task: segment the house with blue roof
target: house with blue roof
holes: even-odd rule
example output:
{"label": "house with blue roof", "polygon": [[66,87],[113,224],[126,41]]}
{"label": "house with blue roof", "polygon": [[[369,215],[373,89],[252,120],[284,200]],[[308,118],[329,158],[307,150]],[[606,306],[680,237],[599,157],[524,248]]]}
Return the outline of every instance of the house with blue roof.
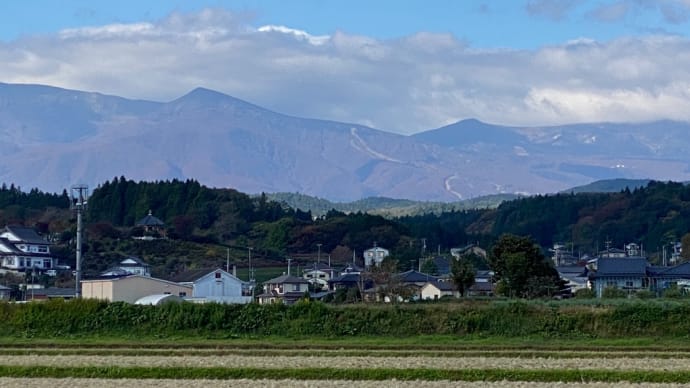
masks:
{"label": "house with blue roof", "polygon": [[690,263],[685,263],[670,267],[656,266],[651,266],[645,257],[607,258],[603,257],[597,260],[596,269],[588,274],[597,297],[601,297],[604,289],[609,288],[615,288],[624,290],[631,294],[643,290],[648,290],[661,295],[663,291],[675,285],[690,283]]}
{"label": "house with blue roof", "polygon": [[646,258],[640,257],[626,257],[618,258],[600,257],[597,261],[597,267],[595,272],[590,276],[596,296],[600,298],[605,288],[615,288],[625,290],[630,293],[649,288],[648,274],[647,271],[649,264]]}

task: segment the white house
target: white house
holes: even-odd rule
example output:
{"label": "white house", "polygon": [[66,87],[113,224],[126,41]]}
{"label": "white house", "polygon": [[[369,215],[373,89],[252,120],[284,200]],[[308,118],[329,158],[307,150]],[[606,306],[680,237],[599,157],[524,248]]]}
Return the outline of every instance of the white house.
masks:
{"label": "white house", "polygon": [[17,271],[24,271],[28,269],[47,270],[57,267],[57,259],[52,256],[50,252],[50,247],[51,243],[46,240],[36,233],[34,229],[21,226],[7,226],[0,233],[0,266],[6,269]]}
{"label": "white house", "polygon": [[376,246],[375,247],[365,250],[363,254],[364,256],[365,267],[378,266],[385,258],[389,256],[389,252],[387,249]]}
{"label": "white house", "polygon": [[203,269],[183,272],[171,280],[182,285],[189,286],[193,289],[191,297],[185,299],[189,301],[199,303],[213,302],[231,304],[244,304],[252,302],[252,284],[241,280],[234,275],[221,269]]}
{"label": "white house", "polygon": [[151,277],[150,269],[150,265],[144,262],[140,259],[136,257],[130,256],[121,261],[119,264],[109,269],[101,274],[101,276],[120,276],[130,274]]}
{"label": "white house", "polygon": [[323,263],[314,263],[314,264],[305,268],[303,272],[303,278],[316,287],[323,290],[327,290],[329,285],[329,281],[334,277],[335,270],[327,264]]}
{"label": "white house", "polygon": [[420,295],[421,299],[426,300],[436,300],[441,298],[445,296],[455,297],[459,297],[459,293],[453,283],[447,282],[432,281],[427,283],[421,288]]}

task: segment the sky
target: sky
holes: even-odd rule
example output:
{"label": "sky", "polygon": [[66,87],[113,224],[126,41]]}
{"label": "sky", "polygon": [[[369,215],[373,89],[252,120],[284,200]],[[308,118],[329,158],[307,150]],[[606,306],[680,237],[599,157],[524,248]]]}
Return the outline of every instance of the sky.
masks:
{"label": "sky", "polygon": [[690,0],[366,0],[275,0],[237,1],[228,0],[162,1],[8,0],[0,3],[0,82],[41,84],[156,101],[171,101],[198,87],[206,87],[285,114],[357,123],[396,133],[410,134],[473,118],[498,125],[539,126],[589,122],[637,122],[666,119],[690,122]]}

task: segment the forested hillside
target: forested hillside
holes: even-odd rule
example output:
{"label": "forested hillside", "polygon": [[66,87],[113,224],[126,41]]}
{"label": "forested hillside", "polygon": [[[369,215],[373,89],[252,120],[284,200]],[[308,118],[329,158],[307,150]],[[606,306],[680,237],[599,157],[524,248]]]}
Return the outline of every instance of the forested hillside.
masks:
{"label": "forested hillside", "polygon": [[[681,240],[690,230],[690,187],[680,183],[651,182],[647,187],[613,193],[585,194],[561,194],[523,198],[502,203],[498,208],[454,211],[402,217],[392,219],[360,212],[348,213],[332,210],[320,217],[268,200],[265,195],[252,196],[230,189],[209,189],[194,181],[136,182],[120,177],[104,183],[92,191],[85,220],[86,228],[85,266],[87,270],[97,271],[115,263],[124,255],[138,255],[154,265],[154,272],[161,276],[186,268],[223,265],[227,259],[241,267],[247,264],[248,248],[252,248],[256,265],[284,265],[286,257],[293,257],[295,265],[305,264],[315,258],[318,249],[324,259],[330,257],[336,264],[349,261],[374,244],[388,248],[402,269],[413,267],[420,256],[448,253],[450,248],[475,243],[488,249],[502,233],[530,236],[545,249],[557,242],[570,244],[580,253],[594,254],[609,240],[614,248],[630,242],[641,243],[650,256],[659,256],[660,246]],[[59,244],[54,249],[68,264],[73,257],[74,216],[70,209],[67,194],[48,194],[35,190],[25,193],[11,186],[0,188],[0,222],[36,226],[40,233],[50,233]],[[143,232],[134,225],[150,211],[164,222],[167,239],[150,241],[133,240],[131,236],[141,236]]]}

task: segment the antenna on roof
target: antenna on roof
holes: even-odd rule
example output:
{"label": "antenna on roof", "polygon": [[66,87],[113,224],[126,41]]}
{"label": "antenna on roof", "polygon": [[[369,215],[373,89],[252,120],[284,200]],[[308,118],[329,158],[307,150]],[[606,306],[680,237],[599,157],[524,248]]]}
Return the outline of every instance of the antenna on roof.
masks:
{"label": "antenna on roof", "polygon": [[70,208],[77,213],[77,231],[76,254],[75,288],[75,298],[81,298],[81,275],[82,247],[82,236],[83,232],[82,219],[82,215],[87,206],[88,186],[84,184],[76,184],[71,187],[70,196]]}

